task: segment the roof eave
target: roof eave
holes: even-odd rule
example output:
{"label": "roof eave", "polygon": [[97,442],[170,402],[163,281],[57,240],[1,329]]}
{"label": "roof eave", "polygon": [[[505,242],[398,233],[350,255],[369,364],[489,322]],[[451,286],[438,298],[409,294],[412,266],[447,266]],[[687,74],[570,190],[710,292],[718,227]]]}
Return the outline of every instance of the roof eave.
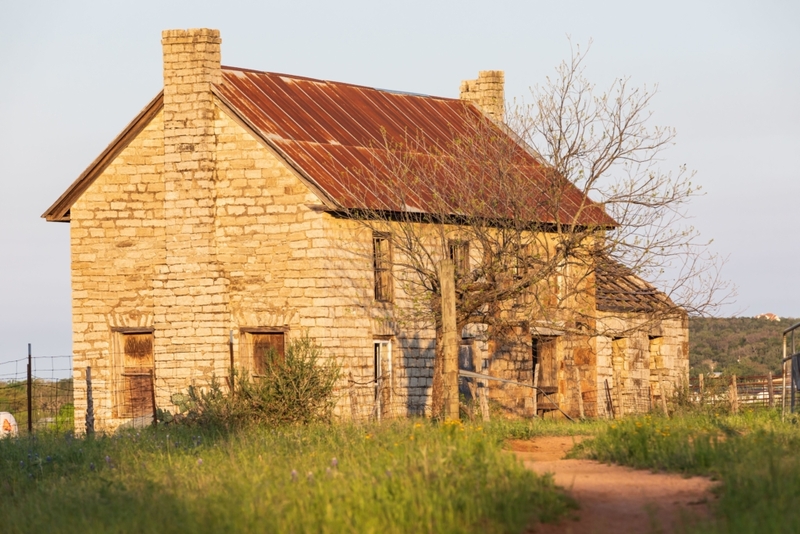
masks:
{"label": "roof eave", "polygon": [[75,201],[82,195],[95,180],[148,124],[163,107],[163,91],[160,91],[139,113],[107,147],[85,170],[41,217],[50,222],[70,222],[70,210]]}

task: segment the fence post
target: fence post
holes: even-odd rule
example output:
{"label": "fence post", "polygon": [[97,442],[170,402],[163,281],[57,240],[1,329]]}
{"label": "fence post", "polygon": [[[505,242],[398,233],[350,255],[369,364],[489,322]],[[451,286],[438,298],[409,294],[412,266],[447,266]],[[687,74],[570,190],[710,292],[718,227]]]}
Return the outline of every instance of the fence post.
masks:
{"label": "fence post", "polygon": [[360,422],[360,413],[358,405],[358,396],[355,387],[355,382],[351,371],[348,372],[349,390],[349,394],[351,409],[351,416],[354,423]]}
{"label": "fence post", "polygon": [[585,419],[584,405],[583,401],[580,374],[578,367],[574,367],[576,383],[577,383],[578,401],[579,413],[580,419]]}
{"label": "fence post", "polygon": [[155,427],[157,424],[158,418],[156,401],[155,384],[154,370],[152,369],[150,370],[151,388],[151,393],[152,409],[153,421],[152,425]]}
{"label": "fence post", "polygon": [[538,417],[538,379],[540,364],[537,362],[534,367],[533,384],[534,388],[533,397],[533,407],[534,417]]}
{"label": "fence post", "polygon": [[232,328],[229,332],[229,359],[230,369],[229,374],[230,376],[229,381],[229,385],[232,399],[234,397],[235,385],[234,353],[233,334]]}
{"label": "fence post", "polygon": [[488,382],[484,380],[478,390],[479,399],[482,418],[483,422],[490,422],[490,413],[488,399],[488,388],[489,390]]}
{"label": "fence post", "polygon": [[616,393],[618,405],[617,412],[617,418],[623,418],[625,413],[624,408],[623,382],[621,374],[622,373],[618,373],[615,381],[616,383]]}
{"label": "fence post", "polygon": [[699,383],[700,403],[704,405],[704,375],[705,374],[701,373],[698,375]]}
{"label": "fence post", "polygon": [[87,400],[86,417],[85,426],[87,434],[94,434],[94,418],[93,399],[92,388],[91,367],[87,365],[86,372]]}
{"label": "fence post", "polygon": [[31,435],[33,428],[32,392],[33,385],[32,374],[32,354],[31,345],[29,342],[28,347],[27,379],[27,419],[28,434]]}
{"label": "fence post", "polygon": [[774,391],[773,376],[771,370],[768,374],[768,391],[769,407],[772,408],[774,407]]}
{"label": "fence post", "polygon": [[658,378],[660,393],[660,401],[663,413],[668,416],[668,408],[666,398],[666,390],[664,385],[663,376],[663,370],[658,370]]}
{"label": "fence post", "polygon": [[606,396],[606,415],[610,414],[612,419],[614,419],[615,415],[608,379],[604,379]]}
{"label": "fence post", "polygon": [[731,380],[730,393],[731,405],[731,409],[734,414],[738,414],[738,393],[737,388],[736,375],[732,375]]}

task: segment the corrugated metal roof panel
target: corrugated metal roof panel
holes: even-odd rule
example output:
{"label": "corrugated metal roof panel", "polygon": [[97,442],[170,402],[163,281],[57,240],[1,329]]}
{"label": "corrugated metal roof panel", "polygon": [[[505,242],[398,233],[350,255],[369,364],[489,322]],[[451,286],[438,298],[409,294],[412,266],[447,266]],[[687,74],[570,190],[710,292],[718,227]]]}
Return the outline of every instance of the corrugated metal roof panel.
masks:
{"label": "corrugated metal roof panel", "polygon": [[[614,226],[614,221],[569,182],[548,172],[533,156],[473,106],[460,100],[385,91],[356,85],[271,73],[224,67],[222,84],[217,89],[219,95],[266,139],[296,165],[343,209],[416,210],[441,213],[444,204],[451,214],[465,213],[489,217],[522,217],[535,222]],[[519,206],[499,205],[496,200],[507,195],[508,182],[480,159],[501,158],[511,174],[527,187],[513,201],[528,207],[520,214]]]}

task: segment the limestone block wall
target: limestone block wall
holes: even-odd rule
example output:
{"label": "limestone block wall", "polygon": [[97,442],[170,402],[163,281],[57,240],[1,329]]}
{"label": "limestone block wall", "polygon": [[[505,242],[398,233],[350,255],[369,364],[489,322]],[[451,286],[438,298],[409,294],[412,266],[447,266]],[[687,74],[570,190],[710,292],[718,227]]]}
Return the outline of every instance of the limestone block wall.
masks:
{"label": "limestone block wall", "polygon": [[[607,332],[616,334],[597,337],[597,387],[599,392],[605,392],[605,382],[609,385],[615,413],[619,414],[621,404],[623,413],[643,412],[649,409],[660,409],[660,401],[662,394],[669,398],[680,387],[688,382],[689,369],[688,346],[688,319],[686,315],[655,319],[644,315],[600,312],[601,317],[598,321]],[[598,404],[598,415],[609,415],[604,397]]]}
{"label": "limestone block wall", "polygon": [[73,205],[70,212],[72,306],[75,401],[75,418],[78,429],[82,428],[86,407],[85,368],[92,366],[96,418],[101,426],[106,423],[115,427],[119,421],[114,409],[115,385],[119,379],[120,363],[114,350],[116,332],[124,329],[153,327],[153,281],[159,266],[165,262],[165,235],[163,165],[163,114],[159,113]]}

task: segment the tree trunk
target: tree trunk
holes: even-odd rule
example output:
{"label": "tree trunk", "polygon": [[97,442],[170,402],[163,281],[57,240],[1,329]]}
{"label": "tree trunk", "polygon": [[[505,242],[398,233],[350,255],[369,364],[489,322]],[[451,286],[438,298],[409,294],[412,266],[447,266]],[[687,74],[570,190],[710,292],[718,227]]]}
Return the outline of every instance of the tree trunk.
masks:
{"label": "tree trunk", "polygon": [[433,383],[432,388],[432,416],[437,419],[454,420],[459,418],[458,375],[458,335],[456,317],[456,308],[454,266],[452,260],[444,259],[439,263],[439,278],[441,290],[441,326],[437,325]]}

